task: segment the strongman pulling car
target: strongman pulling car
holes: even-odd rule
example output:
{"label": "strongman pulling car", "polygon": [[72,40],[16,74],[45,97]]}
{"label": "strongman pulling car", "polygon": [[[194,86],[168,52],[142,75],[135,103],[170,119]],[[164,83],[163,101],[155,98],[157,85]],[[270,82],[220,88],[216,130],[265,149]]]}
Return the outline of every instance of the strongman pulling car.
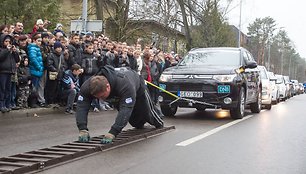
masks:
{"label": "strongman pulling car", "polygon": [[112,143],[112,141],[122,130],[126,126],[128,122],[134,127],[138,129],[143,128],[145,123],[147,122],[157,128],[163,127],[163,121],[161,118],[161,113],[153,104],[144,81],[136,72],[130,69],[126,68],[115,69],[110,66],[103,66],[97,75],[85,81],[81,88],[77,103],[76,120],[79,131],[79,142],[86,142],[90,141],[90,138],[87,126],[88,114],[91,105],[91,101],[95,98],[104,100],[109,99],[116,101],[112,104],[117,108],[118,112],[115,122],[111,127],[111,128],[101,141],[102,144]]}

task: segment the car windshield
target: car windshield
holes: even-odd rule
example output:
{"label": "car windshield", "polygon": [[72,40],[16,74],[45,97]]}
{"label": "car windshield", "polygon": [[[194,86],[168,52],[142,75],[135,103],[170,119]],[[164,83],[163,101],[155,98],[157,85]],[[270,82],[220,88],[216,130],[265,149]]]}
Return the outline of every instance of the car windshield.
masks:
{"label": "car windshield", "polygon": [[240,53],[239,51],[227,50],[214,50],[210,51],[192,52],[185,56],[183,60],[179,63],[179,66],[183,66],[208,65],[215,66],[213,65],[222,66],[239,66],[240,64]]}
{"label": "car windshield", "polygon": [[284,80],[287,82],[291,82],[290,81],[288,76],[284,76]]}
{"label": "car windshield", "polygon": [[279,84],[283,82],[283,76],[279,75],[275,76],[277,77],[277,79],[276,83]]}

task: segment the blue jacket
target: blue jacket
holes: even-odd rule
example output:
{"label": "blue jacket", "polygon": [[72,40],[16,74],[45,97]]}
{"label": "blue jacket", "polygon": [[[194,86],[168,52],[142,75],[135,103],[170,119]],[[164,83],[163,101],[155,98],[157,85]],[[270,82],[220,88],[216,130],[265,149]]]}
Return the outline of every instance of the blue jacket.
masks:
{"label": "blue jacket", "polygon": [[64,73],[64,77],[62,79],[62,88],[63,86],[64,90],[68,90],[71,89],[71,85],[73,82],[75,87],[74,88],[78,93],[80,90],[79,77],[74,75],[73,74],[71,70],[66,70]]}
{"label": "blue jacket", "polygon": [[29,66],[31,75],[37,77],[42,77],[44,69],[43,61],[42,57],[42,53],[41,52],[40,47],[35,44],[31,43],[32,44],[29,44],[27,48],[28,48]]}

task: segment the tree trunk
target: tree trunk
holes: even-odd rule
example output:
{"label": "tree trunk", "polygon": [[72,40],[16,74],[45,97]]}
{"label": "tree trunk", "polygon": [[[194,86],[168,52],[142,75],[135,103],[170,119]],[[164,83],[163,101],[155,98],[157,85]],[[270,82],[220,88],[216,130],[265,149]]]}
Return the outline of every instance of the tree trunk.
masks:
{"label": "tree trunk", "polygon": [[185,36],[187,41],[186,48],[189,51],[191,48],[192,39],[191,39],[189,26],[188,23],[186,11],[185,7],[184,0],[177,0],[177,1],[180,6],[182,14],[184,27],[185,29]]}
{"label": "tree trunk", "polygon": [[96,11],[96,15],[98,20],[103,20],[104,16],[103,11],[103,5],[101,4],[103,4],[101,0],[95,0],[94,3],[95,1]]}

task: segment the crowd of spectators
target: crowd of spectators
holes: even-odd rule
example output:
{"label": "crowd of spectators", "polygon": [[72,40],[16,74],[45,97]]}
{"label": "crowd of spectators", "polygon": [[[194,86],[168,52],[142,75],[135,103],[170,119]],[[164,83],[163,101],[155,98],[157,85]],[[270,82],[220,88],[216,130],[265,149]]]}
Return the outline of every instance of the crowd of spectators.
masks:
{"label": "crowd of spectators", "polygon": [[[31,108],[40,107],[57,107],[64,104],[66,108],[65,112],[69,114],[74,114],[73,107],[82,83],[89,78],[97,73],[101,66],[110,65],[116,68],[121,67],[129,67],[134,70],[146,80],[157,85],[159,77],[163,70],[178,62],[180,57],[172,52],[167,54],[149,44],[144,44],[136,43],[130,46],[125,42],[121,42],[113,41],[102,34],[94,34],[90,32],[78,34],[74,32],[68,36],[64,31],[61,24],[57,24],[55,29],[52,30],[48,29],[49,21],[45,21],[38,19],[31,33],[25,34],[23,29],[23,25],[20,21],[13,25],[0,25],[0,109],[3,114],[13,109]],[[93,111],[98,112],[102,110],[112,109],[107,102],[96,99],[92,104]],[[157,104],[158,90],[149,86],[149,91],[154,102]]]}

